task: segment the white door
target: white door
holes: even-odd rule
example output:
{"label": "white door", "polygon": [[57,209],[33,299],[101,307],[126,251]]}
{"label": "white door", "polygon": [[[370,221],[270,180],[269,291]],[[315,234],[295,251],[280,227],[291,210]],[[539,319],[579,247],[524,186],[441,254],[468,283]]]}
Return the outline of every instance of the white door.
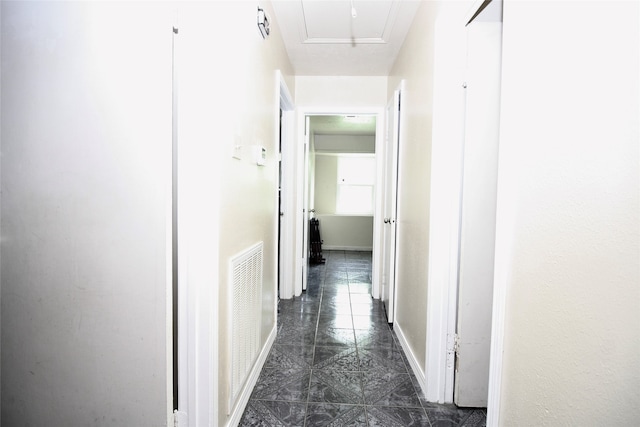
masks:
{"label": "white door", "polygon": [[310,126],[310,116],[305,116],[305,133],[303,153],[303,177],[304,181],[303,190],[303,225],[302,264],[302,289],[307,290],[307,281],[309,258],[309,224],[310,220],[309,193],[309,166]]}
{"label": "white door", "polygon": [[385,149],[384,195],[383,224],[383,262],[381,286],[381,295],[386,311],[388,322],[393,324],[395,317],[395,282],[396,248],[397,188],[398,166],[398,155],[400,112],[400,104],[401,90],[395,90],[393,99],[388,104],[386,114]]}
{"label": "white door", "polygon": [[471,407],[486,407],[488,392],[495,242],[498,148],[499,129],[501,45],[501,22],[482,21],[476,20],[468,26],[468,52],[467,61],[465,129],[461,208],[458,287],[457,339],[456,362],[454,385],[454,401],[458,406]]}

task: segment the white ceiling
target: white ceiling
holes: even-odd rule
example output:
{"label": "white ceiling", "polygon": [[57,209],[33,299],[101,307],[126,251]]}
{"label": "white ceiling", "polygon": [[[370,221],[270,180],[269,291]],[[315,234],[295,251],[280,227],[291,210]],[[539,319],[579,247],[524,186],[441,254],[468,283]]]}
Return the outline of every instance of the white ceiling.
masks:
{"label": "white ceiling", "polygon": [[[272,0],[276,20],[296,75],[329,75],[352,76],[365,75],[370,76],[387,76],[410,27],[419,4],[420,0],[329,0]],[[357,13],[357,18],[352,17],[352,3]]]}

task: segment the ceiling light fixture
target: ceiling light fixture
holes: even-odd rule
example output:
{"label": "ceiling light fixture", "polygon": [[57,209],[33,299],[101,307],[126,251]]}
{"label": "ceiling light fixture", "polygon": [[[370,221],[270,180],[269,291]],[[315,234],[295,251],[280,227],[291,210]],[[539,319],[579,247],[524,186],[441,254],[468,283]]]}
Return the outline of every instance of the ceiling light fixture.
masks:
{"label": "ceiling light fixture", "polygon": [[353,19],[357,18],[357,12],[354,6],[353,1],[354,0],[351,0],[351,15]]}
{"label": "ceiling light fixture", "polygon": [[371,123],[375,120],[373,116],[366,116],[350,115],[346,115],[343,117],[343,121],[348,123],[361,124],[366,124]]}

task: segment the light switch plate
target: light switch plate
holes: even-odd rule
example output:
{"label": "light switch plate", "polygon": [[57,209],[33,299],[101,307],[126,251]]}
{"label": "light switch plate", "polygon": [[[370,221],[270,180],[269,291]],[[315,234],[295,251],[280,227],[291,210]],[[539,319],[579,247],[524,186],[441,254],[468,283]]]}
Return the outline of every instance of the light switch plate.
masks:
{"label": "light switch plate", "polygon": [[266,163],[266,148],[265,148],[261,145],[256,145],[253,147],[254,151],[254,156],[256,164],[260,166],[264,166]]}

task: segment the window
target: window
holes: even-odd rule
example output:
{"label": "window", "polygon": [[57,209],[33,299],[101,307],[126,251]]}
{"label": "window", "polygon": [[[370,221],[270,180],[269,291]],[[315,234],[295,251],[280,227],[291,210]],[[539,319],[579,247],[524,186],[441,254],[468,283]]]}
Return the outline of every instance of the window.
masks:
{"label": "window", "polygon": [[368,156],[360,155],[339,155],[337,165],[337,177],[336,214],[372,215],[374,208],[374,189],[376,173],[375,157],[372,155]]}

